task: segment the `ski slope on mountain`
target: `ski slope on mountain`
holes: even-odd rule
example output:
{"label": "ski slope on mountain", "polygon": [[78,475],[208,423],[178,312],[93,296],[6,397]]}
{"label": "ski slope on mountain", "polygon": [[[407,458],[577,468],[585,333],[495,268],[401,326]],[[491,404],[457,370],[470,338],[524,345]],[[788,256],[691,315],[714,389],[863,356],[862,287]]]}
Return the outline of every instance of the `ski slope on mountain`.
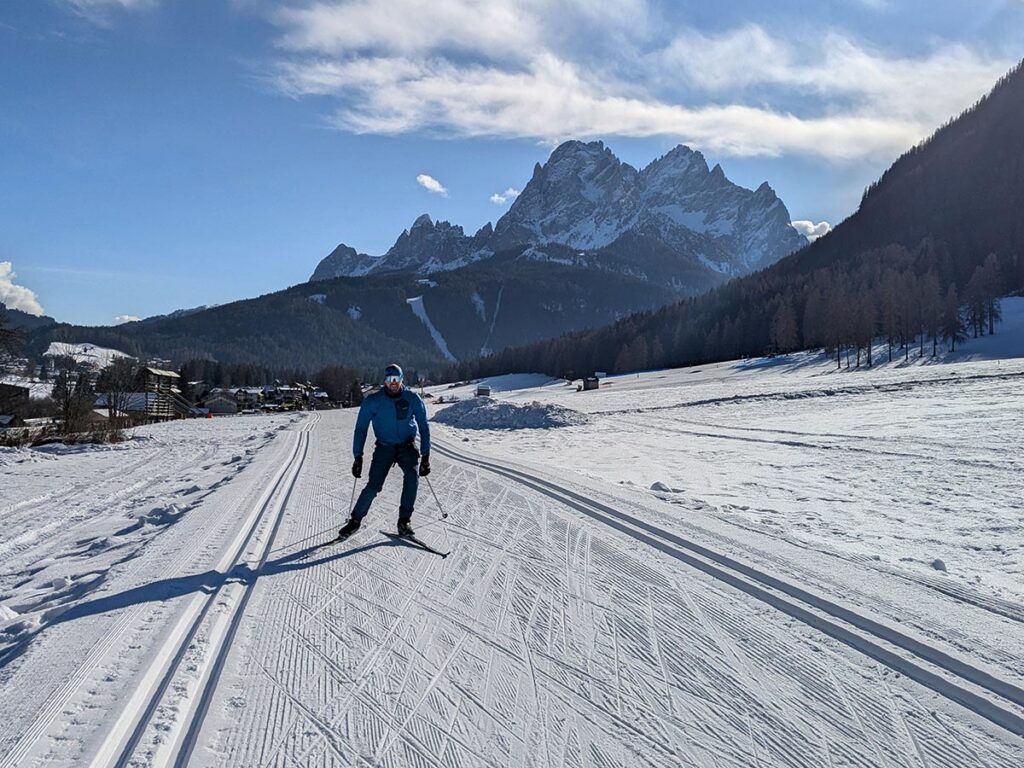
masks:
{"label": "ski slope on mountain", "polygon": [[[360,531],[343,545],[321,546],[345,518],[355,489],[348,470],[355,411],[225,418],[141,428],[121,447],[0,452],[2,570],[0,586],[0,766],[618,765],[695,766],[1016,766],[1024,763],[1024,598],[1019,591],[1021,513],[1007,493],[1021,461],[1009,442],[1018,432],[1024,361],[970,362],[833,375],[819,364],[791,362],[773,366],[733,365],[614,378],[595,393],[525,375],[492,382],[495,400],[524,409],[554,405],[588,415],[565,427],[485,430],[435,424],[432,484],[422,485],[414,523],[420,538],[452,553],[446,560],[383,535],[394,528],[400,483],[394,472]],[[873,487],[874,528],[842,498]],[[946,562],[946,572],[896,555],[925,546]],[[435,394],[466,396],[465,388],[439,388]],[[949,434],[929,415],[947,417]],[[977,537],[952,537],[959,525]]]}

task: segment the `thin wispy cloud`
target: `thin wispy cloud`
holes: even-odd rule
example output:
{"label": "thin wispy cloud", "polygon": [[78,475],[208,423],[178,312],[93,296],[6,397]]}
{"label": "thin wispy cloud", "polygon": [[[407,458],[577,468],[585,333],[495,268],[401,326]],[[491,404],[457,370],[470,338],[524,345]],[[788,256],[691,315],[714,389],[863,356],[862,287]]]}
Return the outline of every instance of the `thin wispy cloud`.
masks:
{"label": "thin wispy cloud", "polygon": [[509,186],[504,192],[496,193],[492,194],[489,199],[493,203],[497,205],[502,205],[515,198],[520,194],[520,190]]}
{"label": "thin wispy cloud", "polygon": [[112,20],[112,14],[117,11],[142,9],[154,7],[160,0],[59,0],[63,5],[77,15],[99,26],[109,26]]}
{"label": "thin wispy cloud", "polygon": [[426,174],[419,174],[416,178],[417,183],[428,191],[439,195],[443,197],[448,197],[448,189],[435,178]]}
{"label": "thin wispy cloud", "polygon": [[[553,143],[567,138],[663,136],[722,154],[745,156],[794,154],[840,160],[893,156],[909,147],[979,97],[1012,63],[954,44],[939,45],[920,57],[898,57],[869,47],[838,31],[824,31],[817,40],[790,43],[752,25],[711,36],[685,29],[665,43],[651,33],[650,7],[642,0],[603,3],[601,12],[581,0],[536,0],[528,4],[502,0],[481,5],[464,0],[440,0],[427,6],[414,0],[378,4],[363,0],[349,3],[304,2],[273,16],[281,31],[273,83],[289,96],[332,96],[338,105],[326,118],[333,127],[354,133],[393,134],[427,132],[458,137],[528,138]],[[574,29],[585,25],[589,53],[559,30]]]}
{"label": "thin wispy cloud", "polygon": [[0,302],[8,308],[22,311],[35,316],[42,316],[44,311],[35,293],[30,289],[14,283],[18,273],[14,272],[12,262],[8,261],[0,261]]}

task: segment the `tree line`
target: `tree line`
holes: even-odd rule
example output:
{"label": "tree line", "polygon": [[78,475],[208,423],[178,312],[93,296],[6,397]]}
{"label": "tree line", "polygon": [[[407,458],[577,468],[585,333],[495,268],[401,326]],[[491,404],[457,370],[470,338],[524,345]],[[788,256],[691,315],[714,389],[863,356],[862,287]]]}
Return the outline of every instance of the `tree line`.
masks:
{"label": "tree line", "polygon": [[599,370],[625,372],[650,368],[675,367],[819,347],[834,355],[838,365],[873,365],[872,341],[883,340],[888,360],[895,355],[937,354],[941,343],[953,350],[966,336],[992,333],[1000,316],[999,296],[1024,291],[1024,257],[1018,254],[987,254],[962,285],[956,280],[961,266],[945,245],[926,237],[914,250],[893,244],[805,272],[779,265],[731,282],[707,294],[647,313],[634,315],[606,328],[571,334],[452,366],[450,377],[464,379],[514,372],[538,371],[558,376],[578,377]]}

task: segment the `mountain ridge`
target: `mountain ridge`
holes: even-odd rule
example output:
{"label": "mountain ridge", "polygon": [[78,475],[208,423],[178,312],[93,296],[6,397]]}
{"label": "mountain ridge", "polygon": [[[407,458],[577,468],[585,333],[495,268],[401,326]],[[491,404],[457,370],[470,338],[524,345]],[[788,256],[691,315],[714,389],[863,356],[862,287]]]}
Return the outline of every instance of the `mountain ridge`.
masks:
{"label": "mountain ridge", "polygon": [[[532,177],[506,213],[492,226],[489,222],[469,237],[460,226],[444,221],[433,221],[428,214],[420,215],[383,256],[373,257],[341,244],[315,268],[310,281],[342,276],[362,276],[374,273],[410,271],[425,275],[459,268],[514,247],[557,244],[590,252],[608,248],[625,235],[632,234],[659,242],[683,259],[697,258],[708,270],[730,278],[756,270],[807,244],[807,240],[790,225],[788,210],[767,182],[750,191],[728,180],[720,164],[710,169],[701,153],[681,144],[639,170],[621,160],[601,141],[584,142],[573,140],[559,145],[544,164],[535,164]],[[642,261],[644,253],[634,254]]]}

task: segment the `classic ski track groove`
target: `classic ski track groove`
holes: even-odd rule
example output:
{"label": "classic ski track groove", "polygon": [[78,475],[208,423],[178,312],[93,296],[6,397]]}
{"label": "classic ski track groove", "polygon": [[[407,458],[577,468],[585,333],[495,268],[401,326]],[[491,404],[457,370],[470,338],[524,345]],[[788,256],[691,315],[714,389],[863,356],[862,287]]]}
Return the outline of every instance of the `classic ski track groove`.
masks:
{"label": "classic ski track groove", "polygon": [[[432,478],[446,511],[452,554],[448,561],[395,547],[365,528],[343,547],[283,554],[254,589],[191,759],[196,766],[283,768],[302,766],[593,766],[601,768],[623,765],[817,768],[838,765],[874,768],[880,765],[915,768],[920,760],[905,732],[914,733],[930,768],[942,765],[1008,767],[1022,754],[1017,740],[980,718],[959,718],[957,709],[932,710],[931,693],[909,682],[886,686],[888,670],[758,601],[739,599],[732,589],[596,525],[564,501],[460,461],[445,461]],[[300,538],[343,518],[349,495],[343,475],[350,418],[329,412],[311,437],[311,465],[301,473],[279,538]],[[390,481],[373,512],[380,516],[397,504],[397,482]]]}
{"label": "classic ski track groove", "polygon": [[[804,438],[801,442],[792,439],[772,440],[766,438],[759,441],[783,447],[808,448],[832,451],[850,450],[867,457],[892,455],[923,460],[929,457],[919,453],[907,454],[865,449],[843,445],[846,441],[872,445],[885,445],[892,442],[884,438],[864,435],[806,433],[776,428],[751,427],[681,419],[673,419],[673,424],[666,424],[663,419],[652,425],[660,431],[699,436],[713,440],[742,440],[728,431]],[[733,525],[784,541],[791,545],[813,550],[884,573],[895,576],[906,582],[924,586],[966,603],[1024,624],[1024,605],[1000,597],[978,593],[966,586],[919,574],[911,574],[880,562],[855,557],[838,551],[827,549],[783,535],[777,531],[751,524],[732,515],[718,513],[720,517]],[[1020,472],[1021,466],[1019,460],[1006,463],[976,462],[973,466],[995,475]],[[934,441],[919,444],[921,450],[933,450],[938,445],[954,451],[955,445]],[[674,424],[687,424],[701,427],[711,431],[699,432],[677,428]],[[629,416],[629,423],[635,427],[641,415]]]}
{"label": "classic ski track groove", "polygon": [[[290,488],[299,474],[305,455],[309,431],[316,422],[316,417],[303,425],[296,436],[295,443],[287,459],[280,467],[266,487],[257,506],[216,569],[224,575],[226,580],[208,594],[193,596],[189,606],[159,648],[153,650],[154,661],[127,702],[121,715],[111,729],[99,753],[93,756],[89,767],[115,766],[122,768],[128,765],[193,640],[212,608],[221,597],[229,575],[242,561],[251,542],[266,522],[269,509],[273,519],[270,527],[275,528],[285,510],[284,498],[288,495],[279,492],[286,485]],[[206,684],[216,683],[217,675],[205,675],[204,687],[195,693],[202,700]],[[274,542],[271,534],[262,545],[261,555],[264,559]],[[219,656],[221,645],[209,648],[208,656]],[[229,642],[234,633],[229,631],[221,636],[221,642]],[[194,706],[197,700],[194,696],[186,703]],[[235,612],[234,620],[240,618],[242,612]],[[274,498],[282,499],[281,503],[273,505]],[[193,713],[186,707],[186,719]],[[174,764],[175,754],[166,764]]]}
{"label": "classic ski track groove", "polygon": [[[525,471],[497,465],[482,459],[465,455],[435,440],[434,449],[452,459],[496,473],[559,501],[637,540],[650,545],[730,585],[895,670],[998,725],[1016,736],[1024,737],[1024,718],[1011,707],[985,697],[879,644],[868,636],[892,645],[956,678],[984,689],[1019,707],[1024,707],[1024,689],[952,656],[941,650],[877,622],[855,611],[750,567],[732,558],[645,522],[602,503]],[[827,614],[855,628],[860,634],[822,615]]]}
{"label": "classic ski track groove", "polygon": [[[125,635],[137,625],[137,621],[147,607],[141,603],[123,612],[115,624],[105,634],[105,642],[94,644],[72,675],[51,693],[30,726],[0,762],[0,768],[17,768],[32,750],[51,725],[57,715],[76,694],[101,662],[108,658],[110,651]],[[219,444],[203,451],[199,459],[200,463],[209,460],[219,448]],[[181,567],[192,553],[185,550],[172,564],[172,568]],[[151,485],[173,474],[175,470],[167,470],[154,476],[146,485]],[[141,560],[136,560],[131,572],[145,569],[145,563]],[[151,460],[151,455],[138,463],[134,466],[140,466]],[[112,473],[105,480],[113,479]],[[84,488],[85,483],[79,485]]]}

